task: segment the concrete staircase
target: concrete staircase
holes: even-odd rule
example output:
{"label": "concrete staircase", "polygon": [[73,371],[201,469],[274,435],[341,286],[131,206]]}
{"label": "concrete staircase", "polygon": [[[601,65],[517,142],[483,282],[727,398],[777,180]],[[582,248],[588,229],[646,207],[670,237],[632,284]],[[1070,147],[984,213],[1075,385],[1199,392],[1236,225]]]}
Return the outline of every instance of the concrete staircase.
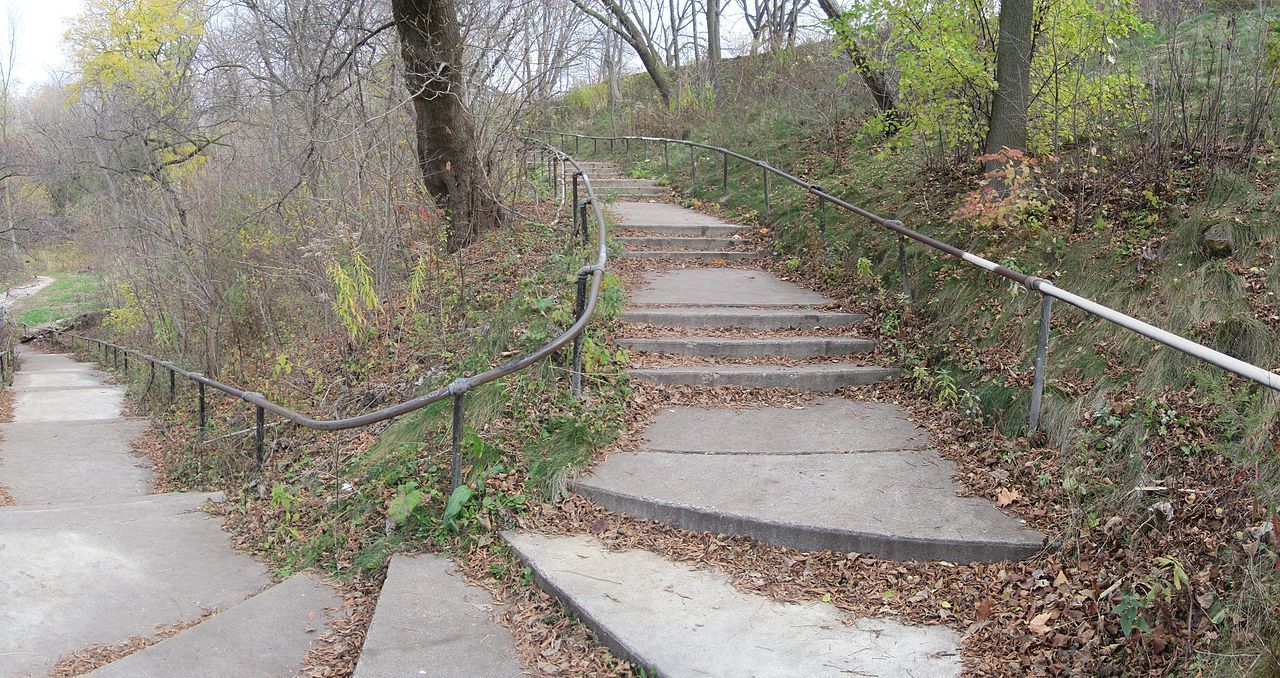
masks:
{"label": "concrete staircase", "polygon": [[232,548],[228,537],[202,508],[209,501],[222,501],[220,493],[150,494],[149,465],[130,453],[132,441],[144,431],[146,422],[121,416],[123,388],[109,384],[109,376],[67,356],[23,350],[14,386],[14,422],[0,425],[0,482],[9,490],[18,506],[0,508],[0,676],[45,676],[60,658],[96,645],[113,645],[135,637],[151,638],[159,625],[190,623],[215,610],[211,618],[95,672],[107,676],[292,676],[300,669],[309,645],[324,629],[330,611],[343,605],[329,586],[301,575],[274,586],[264,566]]}
{"label": "concrete staircase", "polygon": [[[641,283],[631,291],[621,344],[633,352],[632,379],[662,385],[796,389],[814,394],[805,406],[737,408],[668,406],[656,416],[639,451],[615,453],[572,484],[573,491],[609,509],[695,531],[748,536],[770,544],[798,549],[864,553],[885,559],[990,562],[1028,557],[1039,549],[1044,538],[982,499],[960,497],[953,464],[930,447],[929,435],[897,405],[859,400],[856,391],[841,390],[897,377],[900,370],[873,361],[874,341],[856,335],[863,315],[832,310],[833,300],[744,263],[761,255],[745,246],[745,228],[673,205],[656,202],[617,202],[610,206],[627,260],[643,260]],[[828,604],[785,605],[732,588],[723,574],[676,564],[648,551],[611,552],[590,535],[552,536],[516,532],[503,535],[543,588],[574,609],[615,652],[661,675],[958,675],[959,635],[945,627],[908,625],[888,619],[848,619]]]}

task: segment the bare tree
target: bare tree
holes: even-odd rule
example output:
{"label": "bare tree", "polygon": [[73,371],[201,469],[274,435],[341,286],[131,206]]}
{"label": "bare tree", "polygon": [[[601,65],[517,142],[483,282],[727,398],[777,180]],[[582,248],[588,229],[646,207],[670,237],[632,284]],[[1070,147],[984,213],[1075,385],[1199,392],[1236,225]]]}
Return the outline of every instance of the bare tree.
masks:
{"label": "bare tree", "polygon": [[635,51],[658,91],[663,103],[669,103],[673,95],[673,90],[663,64],[658,56],[658,50],[651,32],[646,32],[621,0],[598,0],[604,10],[598,9],[589,4],[591,0],[571,0],[576,6],[622,39]]}

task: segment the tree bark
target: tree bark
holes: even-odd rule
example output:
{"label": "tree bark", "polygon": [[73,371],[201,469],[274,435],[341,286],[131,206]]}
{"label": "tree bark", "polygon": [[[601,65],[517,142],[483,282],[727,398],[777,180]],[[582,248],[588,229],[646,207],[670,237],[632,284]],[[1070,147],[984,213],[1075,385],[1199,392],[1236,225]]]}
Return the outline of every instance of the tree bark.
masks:
{"label": "tree bark", "polygon": [[714,93],[719,94],[719,71],[721,55],[720,34],[720,0],[706,0],[707,50],[707,65],[708,83]]}
{"label": "tree bark", "polygon": [[455,0],[392,0],[393,17],[399,34],[407,87],[411,97],[415,113],[417,157],[425,188],[444,215],[449,227],[447,248],[454,252],[471,243],[481,231],[505,224],[506,212],[496,198],[479,154],[479,144],[474,123],[464,105],[463,57],[464,51]]}
{"label": "tree bark", "polygon": [[[1027,127],[1033,35],[1033,0],[1000,0],[999,31],[996,59],[996,89],[992,103],[990,127],[986,143],[986,154],[995,154],[1005,149],[1025,151],[1027,147]],[[987,172],[997,169],[1004,164],[998,158],[986,162]]]}
{"label": "tree bark", "polygon": [[[857,43],[850,40],[843,45],[846,53],[851,60],[863,83],[886,121],[885,136],[893,136],[901,127],[901,113],[896,107],[896,102],[883,74],[873,68],[861,51]],[[818,0],[821,8],[830,21],[840,20],[842,13],[834,0]]]}

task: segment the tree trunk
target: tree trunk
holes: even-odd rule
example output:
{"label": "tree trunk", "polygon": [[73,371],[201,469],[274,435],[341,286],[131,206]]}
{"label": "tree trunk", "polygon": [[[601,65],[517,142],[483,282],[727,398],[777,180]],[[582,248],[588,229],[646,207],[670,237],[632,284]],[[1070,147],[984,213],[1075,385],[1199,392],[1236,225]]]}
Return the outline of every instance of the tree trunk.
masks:
{"label": "tree trunk", "polygon": [[[1027,124],[1030,84],[1030,66],[1032,54],[1033,22],[1033,0],[1001,0],[996,61],[996,89],[992,103],[990,125],[986,146],[986,154],[995,154],[1004,149],[1025,151],[1027,147]],[[987,172],[997,169],[1004,164],[998,159],[986,162]]]}
{"label": "tree trunk", "polygon": [[416,121],[416,150],[425,188],[444,215],[449,225],[447,248],[455,251],[471,243],[482,230],[502,225],[506,220],[506,213],[495,196],[479,154],[475,126],[464,105],[463,59],[464,51],[455,0],[392,0],[393,17],[399,34],[407,87],[413,102]]}
{"label": "tree trunk", "polygon": [[[896,107],[896,102],[883,74],[873,68],[861,51],[857,43],[850,39],[843,46],[866,88],[886,121],[885,136],[893,136],[901,127],[901,114]],[[819,5],[828,18],[833,22],[841,19],[842,13],[834,0],[819,0]]]}
{"label": "tree trunk", "polygon": [[614,33],[634,49],[658,91],[664,104],[670,104],[672,96],[672,88],[657,54],[657,47],[650,42],[647,35],[621,5],[617,0],[601,0],[612,18],[607,16],[589,6],[586,0],[570,0],[574,5]]}
{"label": "tree trunk", "polygon": [[706,0],[707,50],[707,63],[708,83],[714,93],[719,94],[719,71],[721,55],[720,34],[720,0]]}

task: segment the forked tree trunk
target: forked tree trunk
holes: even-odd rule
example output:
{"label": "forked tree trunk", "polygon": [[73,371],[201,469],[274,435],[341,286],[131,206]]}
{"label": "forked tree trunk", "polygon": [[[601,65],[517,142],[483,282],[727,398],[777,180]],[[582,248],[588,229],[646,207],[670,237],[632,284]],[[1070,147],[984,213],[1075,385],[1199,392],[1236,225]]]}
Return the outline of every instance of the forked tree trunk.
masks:
{"label": "forked tree trunk", "polygon": [[475,126],[464,104],[463,60],[464,52],[455,0],[392,0],[393,17],[399,34],[407,84],[416,116],[416,151],[424,185],[449,224],[447,249],[455,251],[471,243],[481,231],[504,224],[507,215],[496,197],[480,157]]}
{"label": "forked tree trunk", "polygon": [[[1027,128],[1033,31],[1033,0],[1000,0],[999,31],[996,60],[996,90],[992,104],[990,126],[986,144],[986,154],[995,154],[1004,149],[1026,151],[1028,138]],[[998,159],[986,162],[987,172],[997,169],[1004,164]]]}
{"label": "forked tree trunk", "polygon": [[706,0],[707,50],[707,68],[708,82],[714,93],[719,94],[719,72],[721,55],[720,34],[720,0]]}

